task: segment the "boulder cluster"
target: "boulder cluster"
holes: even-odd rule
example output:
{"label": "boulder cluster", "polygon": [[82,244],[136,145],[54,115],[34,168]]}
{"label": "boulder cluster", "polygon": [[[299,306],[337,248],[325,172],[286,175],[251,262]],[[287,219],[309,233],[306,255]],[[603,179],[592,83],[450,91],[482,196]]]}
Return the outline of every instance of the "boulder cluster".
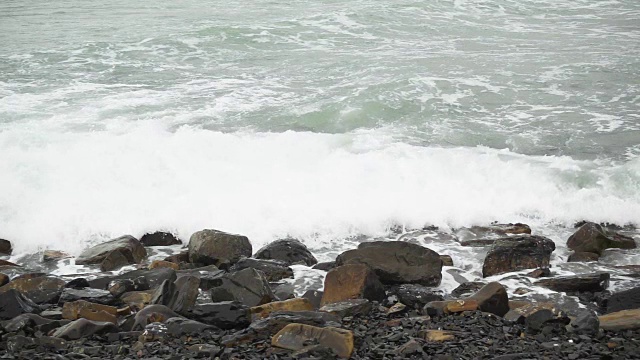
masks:
{"label": "boulder cluster", "polygon": [[[474,358],[525,359],[635,358],[640,354],[640,287],[605,295],[610,275],[602,272],[568,277],[552,277],[549,269],[550,257],[556,246],[552,240],[535,234],[524,224],[492,225],[491,233],[501,235],[468,245],[489,247],[482,269],[483,278],[526,270],[536,285],[577,297],[595,306],[570,313],[552,302],[534,302],[512,299],[504,285],[496,281],[465,282],[449,294],[437,289],[441,282],[443,266],[451,266],[451,258],[421,245],[404,241],[369,241],[338,255],[334,262],[320,264],[304,244],[291,238],[274,241],[255,253],[248,237],[215,230],[200,230],[191,236],[186,251],[147,264],[148,247],[181,244],[180,240],[167,233],[146,234],[140,240],[128,235],[89,248],[76,258],[77,263],[101,268],[98,276],[61,276],[20,270],[18,264],[1,264],[0,311],[0,352],[11,358],[73,359],[80,358],[115,358],[326,359],[345,358],[362,359],[470,359]],[[628,248],[636,244],[624,236],[604,230],[599,224],[585,223],[568,239],[567,246],[575,251],[572,258],[599,256],[605,248]],[[302,265],[327,271],[323,290],[311,290],[298,297],[289,280],[294,276],[291,265]],[[117,274],[108,272],[134,263],[138,269]],[[11,254],[11,244],[0,240],[0,252]],[[49,252],[41,261],[68,256],[62,253]]]}

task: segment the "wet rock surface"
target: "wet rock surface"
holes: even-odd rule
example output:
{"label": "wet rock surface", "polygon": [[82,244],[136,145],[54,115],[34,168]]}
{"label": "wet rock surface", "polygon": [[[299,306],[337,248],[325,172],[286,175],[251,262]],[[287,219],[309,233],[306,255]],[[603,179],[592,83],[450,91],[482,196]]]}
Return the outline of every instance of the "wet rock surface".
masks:
{"label": "wet rock surface", "polygon": [[312,266],[318,263],[317,259],[315,257],[303,243],[295,239],[288,238],[286,239],[277,240],[267,245],[256,252],[255,258],[260,259],[268,259],[281,261],[288,265],[299,264],[303,264],[308,266]]}
{"label": "wet rock surface", "polygon": [[516,271],[527,269],[544,268],[549,267],[551,253],[555,250],[555,245],[553,241],[545,237],[532,235],[533,236],[524,236],[504,238],[496,240],[487,254],[485,258],[482,270],[483,276],[486,277]]}

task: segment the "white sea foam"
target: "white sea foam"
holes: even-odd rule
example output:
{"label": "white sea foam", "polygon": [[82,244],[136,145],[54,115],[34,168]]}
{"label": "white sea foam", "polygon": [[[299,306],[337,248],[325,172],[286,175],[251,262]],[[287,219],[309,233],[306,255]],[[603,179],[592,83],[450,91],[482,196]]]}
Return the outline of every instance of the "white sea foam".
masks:
{"label": "white sea foam", "polygon": [[397,142],[380,130],[335,135],[293,132],[277,133],[222,133],[187,127],[170,132],[156,122],[140,122],[126,130],[79,133],[38,133],[26,128],[1,132],[0,140],[0,236],[13,240],[18,253],[44,247],[61,249],[76,253],[89,243],[125,234],[140,236],[146,231],[169,230],[186,239],[196,230],[214,228],[249,235],[256,248],[278,236],[291,235],[305,238],[311,248],[320,248],[332,240],[359,233],[377,234],[393,223],[415,226],[433,224],[448,227],[500,221],[526,221],[541,224],[553,221],[567,224],[584,218],[600,221],[640,223],[640,158],[633,159],[621,165],[604,166],[588,161],[577,161],[567,157],[534,157],[485,148],[446,148],[413,146]]}

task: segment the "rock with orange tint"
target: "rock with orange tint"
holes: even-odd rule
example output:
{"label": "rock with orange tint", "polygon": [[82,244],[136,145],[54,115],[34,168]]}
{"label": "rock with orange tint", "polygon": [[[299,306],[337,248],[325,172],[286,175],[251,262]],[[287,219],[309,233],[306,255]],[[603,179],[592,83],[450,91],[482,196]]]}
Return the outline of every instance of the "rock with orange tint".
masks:
{"label": "rock with orange tint", "polygon": [[314,307],[308,299],[304,298],[294,298],[289,300],[273,302],[250,308],[250,312],[252,316],[252,320],[261,319],[267,317],[271,313],[277,311],[313,311]]}
{"label": "rock with orange tint", "polygon": [[325,279],[323,297],[321,302],[321,306],[332,303],[354,299],[380,300],[384,298],[385,292],[382,284],[371,268],[363,264],[347,264],[333,269],[328,272]]}
{"label": "rock with orange tint", "polygon": [[331,327],[326,327],[322,328],[303,324],[294,323],[286,326],[272,337],[272,346],[297,351],[305,347],[308,342],[316,342],[320,345],[331,348],[338,357],[345,358],[349,358],[354,350],[354,337],[351,331],[343,329]]}

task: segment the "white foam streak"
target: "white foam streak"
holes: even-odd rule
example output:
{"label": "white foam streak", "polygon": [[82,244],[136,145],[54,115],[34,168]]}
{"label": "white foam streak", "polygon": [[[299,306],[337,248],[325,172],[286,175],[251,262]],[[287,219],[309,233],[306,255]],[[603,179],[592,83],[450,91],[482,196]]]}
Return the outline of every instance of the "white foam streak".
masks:
{"label": "white foam streak", "polygon": [[596,167],[592,162],[580,162],[564,157],[532,157],[482,148],[441,148],[419,147],[395,142],[381,130],[339,135],[289,132],[283,133],[222,133],[184,127],[173,133],[154,122],[141,122],[129,131],[82,133],[30,133],[26,129],[0,132],[0,237],[12,239],[18,252],[54,247],[76,253],[89,243],[125,234],[141,236],[144,232],[163,229],[176,232],[186,240],[192,232],[205,228],[214,228],[248,235],[256,248],[278,236],[289,234],[304,238],[311,248],[318,248],[330,241],[356,233],[377,234],[394,222],[410,226],[424,225],[459,226],[492,221],[569,222],[586,218],[599,221],[640,223],[640,158],[616,167]]}

